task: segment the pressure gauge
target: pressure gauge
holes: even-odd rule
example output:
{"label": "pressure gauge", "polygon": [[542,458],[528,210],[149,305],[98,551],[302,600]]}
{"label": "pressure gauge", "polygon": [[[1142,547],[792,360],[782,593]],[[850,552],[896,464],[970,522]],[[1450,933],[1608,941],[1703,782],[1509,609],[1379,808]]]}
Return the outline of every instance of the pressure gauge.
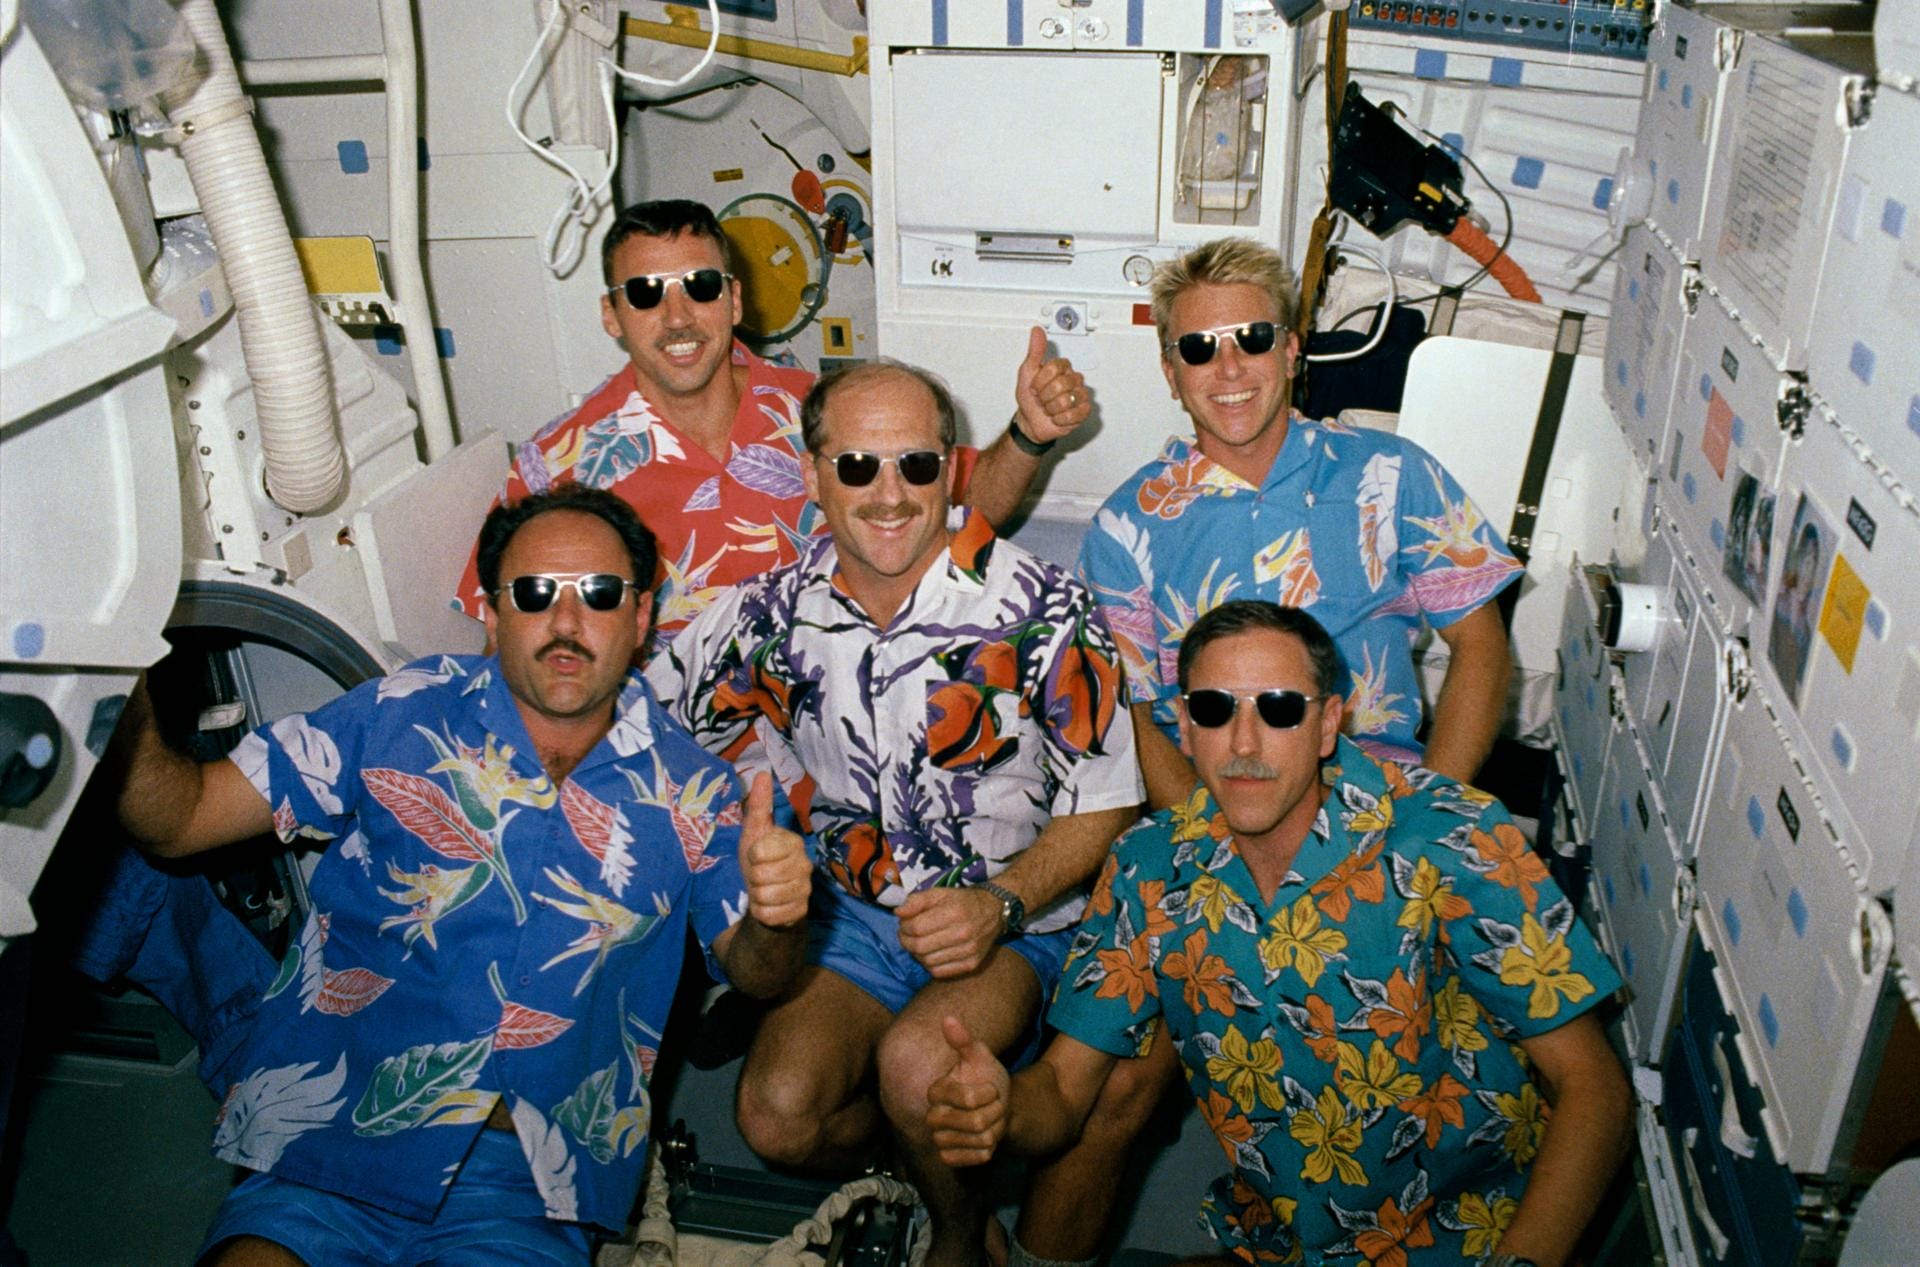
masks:
{"label": "pressure gauge", "polygon": [[1125,278],[1132,286],[1145,287],[1150,283],[1155,266],[1151,258],[1142,254],[1132,254],[1124,261],[1122,271]]}

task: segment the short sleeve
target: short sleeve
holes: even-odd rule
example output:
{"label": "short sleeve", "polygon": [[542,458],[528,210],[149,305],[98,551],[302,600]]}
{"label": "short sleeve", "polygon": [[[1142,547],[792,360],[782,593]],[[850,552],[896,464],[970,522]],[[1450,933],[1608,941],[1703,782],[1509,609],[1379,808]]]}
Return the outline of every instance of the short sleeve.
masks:
{"label": "short sleeve", "polygon": [[1059,782],[1050,809],[1055,816],[1132,806],[1144,801],[1144,790],[1135,753],[1131,714],[1122,695],[1122,679],[1112,639],[1083,592],[1061,621],[1045,670],[1039,711],[1050,764]]}
{"label": "short sleeve", "polygon": [[301,837],[328,841],[349,831],[358,811],[364,776],[362,758],[377,703],[380,681],[365,683],[314,712],[288,715],[253,731],[228,756],[272,808],[276,833],[284,843]]}
{"label": "short sleeve", "polygon": [[763,620],[744,627],[752,594],[762,596],[753,608],[764,609],[765,582],[753,582],[726,590],[652,656],[644,672],[662,707],[707,751],[730,759],[750,740],[756,718],[777,712],[777,701],[786,694],[767,678],[765,648],[755,648],[752,641]]}
{"label": "short sleeve", "polygon": [[1145,530],[1123,513],[1108,506],[1099,511],[1083,540],[1077,567],[1111,635],[1124,670],[1128,702],[1152,703],[1169,694],[1161,677],[1159,627],[1152,602],[1153,578],[1149,539]]}
{"label": "short sleeve", "polygon": [[[1151,1040],[1154,1020],[1161,1014],[1157,975],[1157,939],[1149,934],[1150,914],[1124,856],[1125,836],[1110,854],[1094,885],[1085,916],[1074,935],[1046,1021],[1056,1029],[1100,1051],[1127,1058],[1144,1052]],[[1153,830],[1151,822],[1136,829],[1132,836]]]}
{"label": "short sleeve", "polygon": [[727,981],[724,971],[712,950],[713,941],[747,914],[747,899],[738,857],[743,815],[742,789],[739,780],[729,772],[727,787],[712,808],[712,834],[701,864],[697,864],[692,877],[689,924],[702,949],[709,974],[717,981]]}
{"label": "short sleeve", "polygon": [[1446,627],[1477,609],[1517,579],[1522,567],[1505,546],[1500,532],[1438,461],[1409,441],[1399,483],[1399,527],[1400,564],[1408,587],[1433,627]]}
{"label": "short sleeve", "polygon": [[1471,829],[1466,847],[1451,856],[1458,861],[1453,892],[1465,899],[1464,910],[1444,922],[1445,937],[1459,966],[1463,986],[1488,1013],[1524,1038],[1558,1028],[1605,1000],[1621,986],[1620,978],[1520,830],[1497,803],[1486,807]]}

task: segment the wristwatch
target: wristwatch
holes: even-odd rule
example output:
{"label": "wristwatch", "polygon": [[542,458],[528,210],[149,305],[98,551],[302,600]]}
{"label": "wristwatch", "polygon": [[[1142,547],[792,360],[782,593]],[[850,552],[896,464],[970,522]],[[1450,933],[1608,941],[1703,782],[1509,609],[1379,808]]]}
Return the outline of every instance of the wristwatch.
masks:
{"label": "wristwatch", "polygon": [[1036,458],[1044,456],[1054,448],[1057,441],[1053,440],[1042,442],[1034,440],[1024,432],[1019,423],[1019,415],[1017,412],[1009,424],[1009,436],[1016,448],[1029,455]]}
{"label": "wristwatch", "polygon": [[1003,935],[1012,935],[1021,932],[1026,918],[1026,908],[1023,900],[1011,891],[997,884],[986,882],[979,887],[1000,901],[1003,924]]}

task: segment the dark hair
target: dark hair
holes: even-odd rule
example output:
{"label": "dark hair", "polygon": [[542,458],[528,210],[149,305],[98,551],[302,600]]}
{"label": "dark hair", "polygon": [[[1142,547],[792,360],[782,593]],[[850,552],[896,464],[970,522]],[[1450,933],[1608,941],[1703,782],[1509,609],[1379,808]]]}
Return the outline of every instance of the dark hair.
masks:
{"label": "dark hair", "polygon": [[1236,600],[1219,605],[1199,617],[1188,630],[1178,650],[1177,672],[1180,689],[1185,692],[1192,664],[1209,644],[1226,637],[1266,629],[1300,638],[1310,658],[1316,691],[1325,696],[1337,693],[1340,659],[1337,647],[1322,625],[1304,610],[1261,600]]}
{"label": "dark hair", "polygon": [[871,361],[835,368],[819,378],[808,393],[802,405],[802,426],[803,442],[810,453],[818,453],[825,440],[824,411],[832,394],[848,383],[886,372],[900,373],[922,384],[933,396],[938,416],[940,443],[944,449],[951,449],[957,440],[957,410],[950,390],[940,377],[926,370],[885,357]]}
{"label": "dark hair", "polygon": [[609,491],[569,481],[542,493],[529,495],[512,504],[497,504],[488,514],[480,530],[477,563],[480,585],[496,605],[501,561],[510,542],[520,529],[540,515],[557,511],[568,511],[596,516],[608,524],[620,538],[628,553],[633,579],[643,593],[652,589],[657,556],[654,536],[627,502]]}
{"label": "dark hair", "polygon": [[634,204],[622,210],[608,229],[602,243],[603,281],[608,288],[613,287],[612,264],[615,251],[626,240],[635,236],[669,238],[682,234],[712,240],[719,250],[725,272],[734,273],[731,246],[713,212],[704,204],[688,199],[667,199]]}

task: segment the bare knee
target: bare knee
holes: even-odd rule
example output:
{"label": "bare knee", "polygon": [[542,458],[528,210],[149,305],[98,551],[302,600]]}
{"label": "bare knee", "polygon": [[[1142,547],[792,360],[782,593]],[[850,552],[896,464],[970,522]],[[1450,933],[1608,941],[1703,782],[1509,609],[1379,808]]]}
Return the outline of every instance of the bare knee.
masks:
{"label": "bare knee", "polygon": [[204,1267],[306,1267],[305,1261],[278,1243],[255,1236],[243,1235],[223,1241],[201,1260]]}
{"label": "bare knee", "polygon": [[[1171,1081],[1177,1066],[1170,1061],[1149,1057],[1117,1061],[1106,1081],[1083,1129],[1083,1137],[1110,1146],[1122,1148],[1143,1130]],[[1159,1043],[1169,1043],[1165,1033],[1158,1035]]]}
{"label": "bare knee", "polygon": [[876,1054],[880,1099],[885,1114],[896,1130],[912,1133],[922,1128],[928,1107],[928,1089],[954,1065],[955,1056],[936,1020],[930,1025],[910,1015],[899,1019],[883,1033]]}
{"label": "bare knee", "polygon": [[824,1122],[836,1106],[825,1103],[827,1092],[805,1067],[776,1060],[761,1061],[749,1059],[740,1079],[736,1095],[736,1123],[745,1143],[761,1158],[773,1164],[796,1166],[805,1165],[822,1146]]}

